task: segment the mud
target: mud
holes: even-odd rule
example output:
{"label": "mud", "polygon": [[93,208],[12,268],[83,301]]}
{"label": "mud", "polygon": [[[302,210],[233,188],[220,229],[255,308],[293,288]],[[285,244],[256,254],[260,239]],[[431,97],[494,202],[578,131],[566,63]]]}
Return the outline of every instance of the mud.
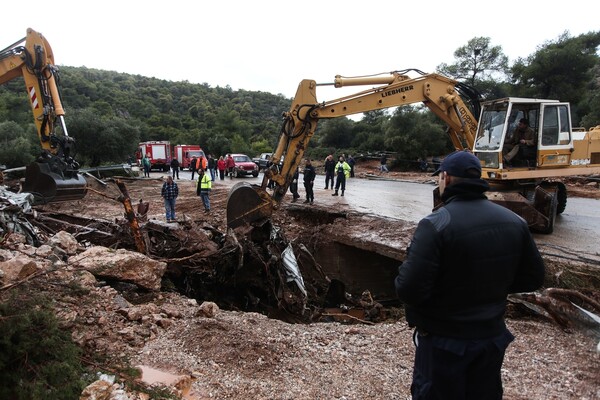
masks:
{"label": "mud", "polygon": [[[429,203],[434,185],[429,173],[379,173],[374,165],[361,168],[354,179],[361,181],[360,190],[349,181],[346,197],[334,197],[331,190],[324,190],[320,181],[315,184],[316,200],[314,204],[293,203],[286,197],[277,211],[273,214],[272,223],[252,230],[244,227],[228,231],[226,223],[226,204],[229,190],[239,179],[217,180],[213,185],[210,214],[205,213],[200,199],[195,192],[195,184],[183,171],[178,182],[180,194],[177,203],[177,223],[166,223],[160,190],[164,174],[156,174],[150,179],[120,179],[134,203],[148,203],[148,212],[141,226],[147,239],[149,255],[168,262],[165,285],[199,301],[214,301],[224,309],[260,312],[283,319],[309,321],[319,317],[325,308],[346,305],[350,307],[359,306],[361,297],[366,291],[377,304],[397,305],[392,281],[403,258],[417,221],[431,211]],[[113,179],[106,186],[90,181],[91,190],[83,200],[37,207],[39,220],[51,231],[66,230],[90,245],[136,249],[125,215],[120,191]],[[305,279],[307,298],[296,285],[289,283],[281,262],[283,250],[289,245],[299,261],[300,272]],[[588,182],[573,180],[568,186],[590,198],[600,197],[600,191]],[[557,248],[549,239],[540,243],[549,248],[551,256],[556,256]],[[396,200],[382,201],[381,190],[390,192]],[[586,260],[597,265],[599,254],[590,254]],[[401,190],[393,186],[399,182],[413,182],[414,186],[403,185]],[[262,179],[249,177],[248,182],[258,184]],[[557,259],[570,256],[560,249]]]}

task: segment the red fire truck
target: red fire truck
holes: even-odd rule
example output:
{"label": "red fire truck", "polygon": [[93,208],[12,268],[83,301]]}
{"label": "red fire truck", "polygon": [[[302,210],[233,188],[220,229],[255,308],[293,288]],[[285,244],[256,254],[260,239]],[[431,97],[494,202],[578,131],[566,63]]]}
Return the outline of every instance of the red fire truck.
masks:
{"label": "red fire truck", "polygon": [[171,145],[169,141],[150,141],[139,143],[138,150],[139,148],[138,155],[139,159],[138,162],[140,162],[142,156],[147,154],[149,156],[151,163],[151,169],[158,169],[166,172],[170,170],[171,154]]}
{"label": "red fire truck", "polygon": [[180,169],[191,169],[190,166],[192,158],[206,157],[204,152],[199,145],[175,145],[174,148],[174,157],[178,160],[180,165]]}

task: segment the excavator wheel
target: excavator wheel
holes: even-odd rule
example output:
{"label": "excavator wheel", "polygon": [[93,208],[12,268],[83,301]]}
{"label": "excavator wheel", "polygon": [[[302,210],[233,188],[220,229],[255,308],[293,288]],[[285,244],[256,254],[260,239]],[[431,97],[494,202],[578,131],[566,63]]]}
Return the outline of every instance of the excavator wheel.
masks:
{"label": "excavator wheel", "polygon": [[259,186],[255,185],[251,185],[246,182],[239,182],[232,187],[227,199],[227,223],[228,227],[233,228],[271,217],[273,210],[273,203],[269,194]]}
{"label": "excavator wheel", "polygon": [[534,195],[533,204],[534,207],[546,221],[545,224],[538,226],[535,231],[545,234],[551,234],[553,231],[556,218],[558,211],[559,198],[558,193],[558,186],[553,183],[548,183],[536,186]]}
{"label": "excavator wheel", "polygon": [[546,234],[552,234],[553,232],[557,214],[558,214],[558,196],[556,192],[551,193],[551,197],[548,204],[547,209],[547,216],[548,220],[547,224],[544,228],[540,230],[541,233]]}
{"label": "excavator wheel", "polygon": [[40,204],[81,199],[86,195],[87,189],[87,183],[85,179],[75,171],[69,171],[63,174],[59,174],[50,170],[49,164],[34,162],[26,167],[25,180],[23,184],[23,191],[31,193],[34,197],[35,203]]}
{"label": "excavator wheel", "polygon": [[557,185],[557,214],[561,214],[565,211],[567,203],[567,189],[563,182],[558,182]]}

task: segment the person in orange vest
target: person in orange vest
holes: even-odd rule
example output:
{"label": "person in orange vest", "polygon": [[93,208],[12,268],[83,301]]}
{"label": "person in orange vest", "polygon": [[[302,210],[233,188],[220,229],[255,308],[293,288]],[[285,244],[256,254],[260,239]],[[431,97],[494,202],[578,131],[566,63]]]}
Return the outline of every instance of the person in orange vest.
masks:
{"label": "person in orange vest", "polygon": [[203,170],[201,171],[206,171],[207,167],[207,161],[206,157],[202,156],[201,156],[197,158],[196,162],[197,162],[196,166],[196,170],[198,171]]}
{"label": "person in orange vest", "polygon": [[198,157],[191,160],[192,173],[191,180],[194,180],[194,176],[195,172],[201,173],[199,172],[201,171],[205,171],[207,166],[207,161],[205,157],[201,156]]}

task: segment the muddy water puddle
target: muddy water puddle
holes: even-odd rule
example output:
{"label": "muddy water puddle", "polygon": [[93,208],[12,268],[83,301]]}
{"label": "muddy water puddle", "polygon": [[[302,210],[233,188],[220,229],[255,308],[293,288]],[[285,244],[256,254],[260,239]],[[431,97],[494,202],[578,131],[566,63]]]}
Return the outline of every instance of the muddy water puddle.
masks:
{"label": "muddy water puddle", "polygon": [[181,393],[183,400],[201,400],[200,396],[192,391],[192,377],[189,375],[177,375],[147,366],[138,366],[142,373],[141,381],[149,385],[159,385],[177,388]]}

